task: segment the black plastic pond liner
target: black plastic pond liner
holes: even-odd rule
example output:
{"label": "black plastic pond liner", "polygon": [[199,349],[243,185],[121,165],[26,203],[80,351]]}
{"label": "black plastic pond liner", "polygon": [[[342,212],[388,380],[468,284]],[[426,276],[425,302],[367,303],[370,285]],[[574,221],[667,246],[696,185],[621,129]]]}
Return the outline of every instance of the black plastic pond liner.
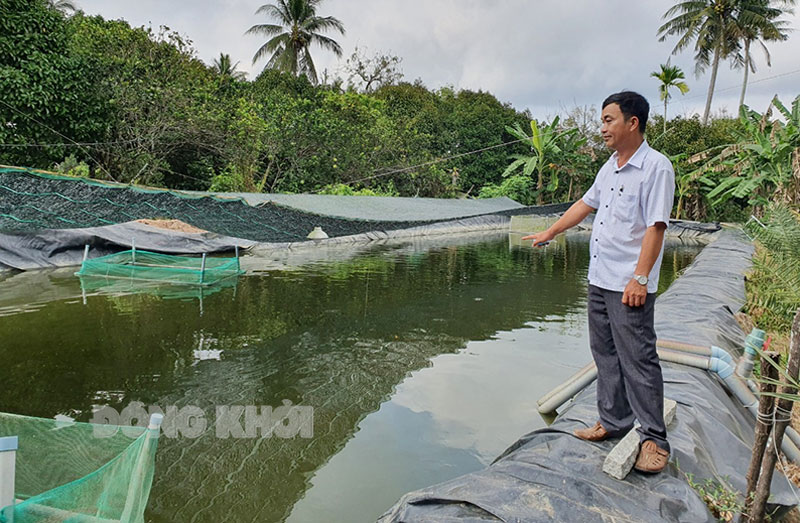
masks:
{"label": "black plastic pond liner", "polygon": [[[626,521],[647,522],[666,521],[695,522],[716,521],[705,504],[688,484],[686,474],[692,474],[695,482],[702,483],[707,479],[716,480],[739,492],[744,492],[754,430],[754,417],[728,395],[716,377],[702,370],[664,363],[665,396],[678,402],[677,416],[668,429],[673,452],[668,468],[660,474],[649,476],[633,471],[621,482],[601,472],[604,459],[617,440],[597,443],[582,441],[571,434],[573,429],[594,424],[597,418],[595,383],[579,394],[550,427],[525,435],[486,468],[406,495],[379,520],[383,522],[418,521]],[[744,302],[744,272],[749,266],[753,248],[742,234],[728,230],[698,255],[689,269],[656,302],[656,326],[659,337],[698,344],[713,343],[738,355],[745,337],[732,315]],[[783,474],[774,475],[770,505],[777,518],[797,502]]]}
{"label": "black plastic pond liner", "polygon": [[129,249],[133,244],[138,249],[167,254],[197,254],[232,253],[237,245],[243,251],[256,243],[248,240],[222,236],[214,233],[185,233],[153,227],[137,222],[131,222],[107,226],[76,229],[49,229],[36,232],[0,233],[0,269],[30,270],[34,269],[80,265],[86,244],[90,246],[89,257],[93,259]]}

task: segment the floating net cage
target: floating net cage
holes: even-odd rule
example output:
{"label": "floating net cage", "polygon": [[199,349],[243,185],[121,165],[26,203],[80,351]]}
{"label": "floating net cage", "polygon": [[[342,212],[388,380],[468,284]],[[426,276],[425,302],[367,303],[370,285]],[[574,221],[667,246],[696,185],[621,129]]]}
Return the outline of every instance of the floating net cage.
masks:
{"label": "floating net cage", "polygon": [[0,523],[38,523],[67,521],[93,523],[116,521],[142,523],[153,479],[155,457],[161,421],[159,414],[152,416],[148,427],[119,426],[63,421],[0,413]]}
{"label": "floating net cage", "polygon": [[178,285],[201,286],[213,286],[244,273],[240,267],[238,251],[235,258],[217,258],[209,257],[204,254],[200,257],[192,257],[160,254],[136,249],[135,248],[99,258],[89,259],[87,246],[81,268],[75,275],[83,278],[97,278],[126,280],[132,283],[141,282],[146,285],[156,282]]}
{"label": "floating net cage", "polygon": [[85,305],[89,295],[98,294],[117,296],[135,294],[147,294],[167,300],[201,300],[227,289],[232,289],[234,297],[237,291],[238,278],[228,278],[211,285],[177,285],[173,283],[156,281],[131,280],[120,278],[107,278],[100,276],[80,276],[82,296]]}

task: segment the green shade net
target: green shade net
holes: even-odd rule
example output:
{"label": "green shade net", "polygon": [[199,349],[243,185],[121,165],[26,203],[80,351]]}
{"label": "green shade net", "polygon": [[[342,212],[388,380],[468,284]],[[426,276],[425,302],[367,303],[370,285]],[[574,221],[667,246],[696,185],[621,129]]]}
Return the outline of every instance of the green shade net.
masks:
{"label": "green shade net", "polygon": [[167,255],[138,250],[129,250],[98,258],[85,260],[76,275],[83,277],[117,278],[130,281],[155,282],[195,285],[214,285],[226,279],[238,276],[244,272],[240,268],[238,258],[202,258]]}
{"label": "green shade net", "polygon": [[0,509],[0,522],[90,522],[111,521],[142,522],[152,482],[159,429],[151,429],[69,422],[0,413],[0,436],[19,436],[19,446],[16,456],[15,496],[20,501],[13,506]]}

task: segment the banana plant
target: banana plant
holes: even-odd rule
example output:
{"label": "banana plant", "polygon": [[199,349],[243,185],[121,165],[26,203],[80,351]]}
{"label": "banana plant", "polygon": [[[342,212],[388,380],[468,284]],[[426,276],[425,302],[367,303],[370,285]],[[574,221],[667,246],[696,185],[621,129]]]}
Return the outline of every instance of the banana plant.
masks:
{"label": "banana plant", "polygon": [[[776,96],[763,116],[743,105],[740,111],[740,119],[743,129],[739,134],[737,143],[724,148],[721,153],[711,159],[703,168],[705,172],[698,180],[709,188],[706,196],[714,207],[732,198],[747,198],[757,215],[771,201],[777,198],[793,204],[800,202],[800,109],[800,95],[794,100],[791,111],[785,107]],[[772,108],[778,109],[785,121],[771,118]]]}
{"label": "banana plant", "polygon": [[585,138],[576,139],[577,127],[564,130],[559,129],[559,118],[557,115],[549,125],[540,124],[535,120],[530,121],[531,135],[527,134],[519,123],[506,127],[507,132],[521,141],[530,145],[532,155],[513,154],[509,157],[515,160],[507,167],[502,176],[507,177],[522,168],[522,175],[529,178],[535,171],[537,176],[536,188],[537,204],[542,205],[545,174],[549,174],[550,179],[546,188],[548,192],[555,192],[559,184],[559,171],[565,170],[568,156],[572,155],[587,142]]}

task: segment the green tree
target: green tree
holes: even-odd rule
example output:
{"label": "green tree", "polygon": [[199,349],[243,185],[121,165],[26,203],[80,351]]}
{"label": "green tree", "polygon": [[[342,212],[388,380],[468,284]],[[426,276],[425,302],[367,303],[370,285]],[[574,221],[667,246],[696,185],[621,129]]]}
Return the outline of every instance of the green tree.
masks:
{"label": "green tree", "polygon": [[[106,113],[109,118],[101,144],[96,147],[98,161],[120,181],[194,189],[206,189],[208,180],[187,171],[190,164],[196,165],[204,155],[219,155],[223,153],[224,135],[222,129],[229,115],[221,112],[222,103],[216,99],[217,82],[213,74],[204,63],[195,58],[191,43],[178,34],[163,27],[157,32],[143,28],[131,28],[126,22],[118,20],[108,21],[98,17],[88,17],[79,12],[69,19],[70,35],[69,55],[82,60],[86,65],[82,72],[106,98]],[[81,110],[76,107],[74,113],[80,116]]]}
{"label": "green tree", "polygon": [[503,173],[503,177],[507,177],[521,168],[524,177],[529,177],[536,171],[536,196],[538,206],[543,203],[544,178],[545,173],[549,174],[549,182],[546,189],[550,192],[555,192],[559,185],[559,172],[565,171],[566,164],[565,159],[571,152],[575,151],[585,144],[586,138],[575,138],[578,132],[578,128],[571,128],[564,130],[559,128],[559,117],[555,117],[549,125],[540,124],[535,120],[530,121],[531,133],[529,137],[519,124],[507,128],[508,132],[521,141],[530,145],[531,155],[515,154],[511,156],[514,160]]}
{"label": "green tree", "polygon": [[771,66],[770,54],[766,46],[766,41],[782,41],[788,38],[788,22],[779,19],[782,15],[794,13],[790,6],[795,5],[795,0],[739,0],[735,25],[735,30],[742,42],[744,49],[744,55],[739,54],[735,56],[734,64],[744,68],[744,74],[739,104],[739,108],[743,107],[748,80],[749,73],[756,71],[755,62],[750,52],[751,44],[755,42],[759,43],[765,55],[767,66]]}
{"label": "green tree", "polygon": [[221,53],[220,54],[219,58],[214,60],[212,66],[212,70],[223,79],[229,79],[241,81],[246,79],[246,75],[244,72],[236,70],[239,62],[233,63],[229,54]]}
{"label": "green tree", "polygon": [[676,54],[694,43],[696,70],[698,76],[711,64],[711,74],[706,102],[702,122],[706,126],[709,117],[719,64],[721,60],[729,57],[739,51],[739,40],[734,25],[734,19],[738,0],[686,0],[676,4],[665,13],[664,18],[670,18],[658,29],[659,41],[664,41],[668,36],[677,35],[679,39],[671,54]]}
{"label": "green tree", "polygon": [[310,46],[314,44],[331,51],[338,56],[342,55],[341,46],[333,39],[322,34],[321,31],[337,31],[344,36],[345,30],[341,21],[332,16],[322,17],[315,13],[322,0],[278,0],[276,4],[265,4],[258,8],[256,14],[265,14],[279,24],[255,24],[245,34],[254,34],[269,37],[269,40],[260,47],[254,56],[253,63],[270,55],[266,68],[276,69],[298,75],[305,74],[312,83],[317,83],[317,72],[310,53]]}
{"label": "green tree", "polygon": [[77,8],[75,3],[69,0],[47,0],[52,8],[64,14],[68,14],[76,12]]}
{"label": "green tree", "polygon": [[91,75],[86,74],[87,61],[70,54],[68,44],[68,20],[45,0],[0,0],[0,94],[0,143],[15,146],[0,148],[0,163],[48,168],[72,153],[86,160],[92,153],[88,147],[77,146],[75,142],[92,142],[98,140],[108,122],[100,93]]}
{"label": "green tree", "polygon": [[[762,115],[744,106],[739,114],[743,130],[737,134],[738,141],[709,160],[701,170],[703,174],[700,179],[709,189],[707,197],[715,207],[732,198],[745,199],[753,208],[753,213],[759,217],[770,202],[781,202],[793,206],[800,206],[800,135],[800,95],[793,102],[791,109],[785,107],[776,96],[766,113]],[[783,119],[771,119],[772,108],[777,109]]]}
{"label": "green tree", "polygon": [[689,87],[683,80],[685,77],[683,71],[677,66],[672,66],[668,64],[660,64],[660,71],[652,72],[650,76],[660,80],[659,90],[660,98],[664,103],[664,113],[663,132],[666,133],[667,121],[667,108],[668,102],[671,97],[670,88],[675,87],[683,94],[689,91]]}

